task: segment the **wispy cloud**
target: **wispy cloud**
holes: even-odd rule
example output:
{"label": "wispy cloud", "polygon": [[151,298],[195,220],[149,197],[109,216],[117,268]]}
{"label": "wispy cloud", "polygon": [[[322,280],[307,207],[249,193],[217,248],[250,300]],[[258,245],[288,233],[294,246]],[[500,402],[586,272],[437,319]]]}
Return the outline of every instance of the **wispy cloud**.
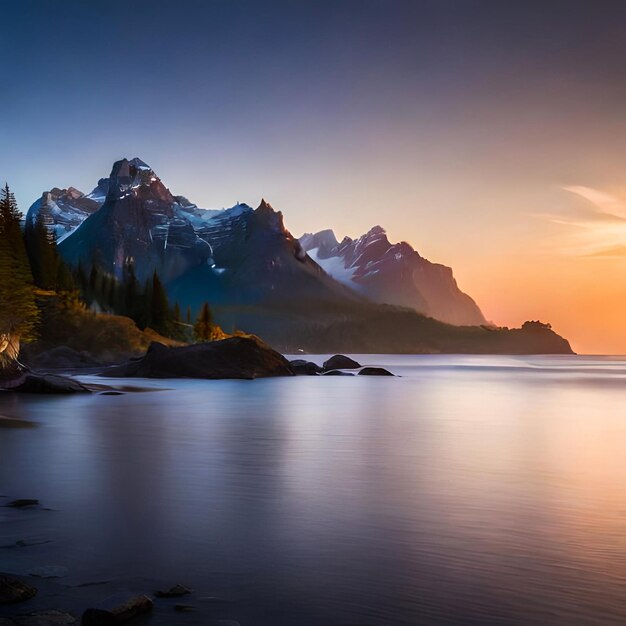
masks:
{"label": "wispy cloud", "polygon": [[572,193],[586,200],[593,208],[589,211],[600,219],[610,218],[619,221],[626,221],[626,202],[613,195],[600,190],[584,186],[566,186],[561,189]]}
{"label": "wispy cloud", "polygon": [[580,201],[572,203],[558,213],[545,213],[540,216],[552,223],[570,227],[569,231],[561,235],[554,241],[562,253],[582,257],[601,259],[626,259],[626,200],[606,191],[578,185],[564,186],[560,189],[576,196]]}

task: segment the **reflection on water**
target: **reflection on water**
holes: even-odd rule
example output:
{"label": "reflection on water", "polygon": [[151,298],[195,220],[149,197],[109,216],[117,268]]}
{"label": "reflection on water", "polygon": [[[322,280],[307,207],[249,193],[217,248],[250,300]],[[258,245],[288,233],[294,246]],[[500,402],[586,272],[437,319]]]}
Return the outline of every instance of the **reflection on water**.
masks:
{"label": "reflection on water", "polygon": [[47,514],[0,512],[0,545],[31,538],[54,540],[36,549],[5,552],[0,568],[20,571],[43,562],[67,566],[71,581],[154,575],[245,602],[256,624],[294,623],[280,614],[300,615],[299,624],[534,623],[606,623],[626,620],[626,361],[597,357],[511,357],[383,356],[360,359],[389,367],[402,378],[302,378],[249,381],[151,381],[146,384],[169,388],[155,393],[62,398],[0,397],[0,414],[37,420],[40,428],[0,430],[0,493],[16,497],[35,497],[54,510]]}

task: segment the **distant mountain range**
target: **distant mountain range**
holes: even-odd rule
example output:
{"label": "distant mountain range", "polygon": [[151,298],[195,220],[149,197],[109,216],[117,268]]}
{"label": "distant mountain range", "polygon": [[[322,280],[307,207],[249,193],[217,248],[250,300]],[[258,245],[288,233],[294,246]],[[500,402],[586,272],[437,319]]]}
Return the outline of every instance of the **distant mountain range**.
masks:
{"label": "distant mountain range", "polygon": [[450,267],[433,263],[422,257],[406,242],[391,244],[383,227],[376,226],[356,240],[346,237],[339,244],[332,230],[326,230],[313,234],[306,234],[300,238],[300,242],[311,258],[335,279],[375,302],[406,306],[439,320],[456,325],[479,325],[488,323],[474,300],[459,289]]}
{"label": "distant mountain range", "polygon": [[[222,324],[255,332],[284,347],[314,349],[324,343],[323,333],[333,325],[352,321],[362,323],[383,313],[388,317],[410,310],[420,319],[425,315],[446,323],[467,326],[486,325],[486,321],[476,303],[458,288],[450,268],[425,260],[406,242],[391,245],[382,226],[376,226],[355,241],[347,237],[339,243],[330,229],[296,239],[285,227],[282,214],[263,199],[256,209],[242,203],[222,210],[200,208],[182,196],[172,194],[146,162],[136,158],[115,162],[109,177],[101,179],[89,195],[72,188],[46,191],[27,212],[26,229],[39,217],[56,233],[60,254],[74,267],[80,263],[88,271],[92,264],[120,279],[131,264],[138,279],[143,282],[156,270],[164,281],[171,300],[196,311],[204,300],[212,304]],[[441,343],[428,347],[426,351],[451,351]],[[424,345],[420,336],[418,343],[407,341],[407,352]]]}

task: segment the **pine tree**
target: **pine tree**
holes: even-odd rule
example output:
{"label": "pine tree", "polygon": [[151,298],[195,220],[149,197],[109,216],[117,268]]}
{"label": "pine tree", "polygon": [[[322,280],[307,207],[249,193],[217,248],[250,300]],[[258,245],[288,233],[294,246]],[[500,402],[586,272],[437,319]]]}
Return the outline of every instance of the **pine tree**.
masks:
{"label": "pine tree", "polygon": [[38,318],[38,310],[35,299],[33,281],[20,224],[21,216],[14,197],[7,184],[0,192],[0,355],[8,355],[13,358],[17,358],[20,341],[27,341],[33,339]]}
{"label": "pine tree", "polygon": [[202,306],[200,313],[195,323],[194,330],[196,341],[201,342],[207,342],[213,340],[214,330],[213,316],[208,304],[205,302]]}
{"label": "pine tree", "polygon": [[152,284],[150,304],[150,325],[154,330],[166,332],[169,319],[169,305],[167,295],[160,280],[156,271],[154,271],[152,279]]}
{"label": "pine tree", "polygon": [[35,283],[39,287],[43,289],[50,290],[56,289],[57,274],[60,261],[56,248],[54,234],[50,232],[44,221],[43,217],[40,213],[33,224],[28,224],[25,230],[26,237],[26,245]]}
{"label": "pine tree", "polygon": [[191,307],[192,306],[188,305],[186,315],[186,320],[187,324],[191,324],[192,315],[191,312]]}
{"label": "pine tree", "polygon": [[178,304],[178,300],[173,307],[172,316],[172,320],[175,322],[179,323],[181,320],[181,312],[179,302]]}

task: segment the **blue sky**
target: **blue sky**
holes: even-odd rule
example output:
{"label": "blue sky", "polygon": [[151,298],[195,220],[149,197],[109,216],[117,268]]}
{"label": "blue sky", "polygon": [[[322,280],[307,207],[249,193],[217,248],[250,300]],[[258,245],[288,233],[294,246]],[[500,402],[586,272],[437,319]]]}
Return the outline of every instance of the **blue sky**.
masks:
{"label": "blue sky", "polygon": [[[474,296],[493,320],[513,325],[532,315],[549,317],[558,330],[572,330],[566,312],[580,274],[555,292],[534,283],[534,275],[548,267],[549,280],[559,282],[567,237],[575,231],[567,217],[589,208],[593,194],[573,194],[563,188],[586,188],[621,198],[626,160],[626,80],[626,5],[612,1],[357,0],[261,2],[225,1],[130,2],[9,0],[3,4],[0,67],[4,87],[0,102],[0,179],[12,185],[23,211],[45,190],[57,185],[89,191],[118,158],[138,156],[151,165],[171,189],[206,207],[229,206],[240,200],[255,205],[263,196],[283,212],[294,234],[332,226],[339,236],[360,234],[380,222],[394,240],[407,239],[429,258],[453,266],[461,287]],[[606,303],[621,297],[606,279]],[[598,266],[580,266],[582,275],[592,277]],[[615,280],[619,268],[615,259],[608,273]]]}

